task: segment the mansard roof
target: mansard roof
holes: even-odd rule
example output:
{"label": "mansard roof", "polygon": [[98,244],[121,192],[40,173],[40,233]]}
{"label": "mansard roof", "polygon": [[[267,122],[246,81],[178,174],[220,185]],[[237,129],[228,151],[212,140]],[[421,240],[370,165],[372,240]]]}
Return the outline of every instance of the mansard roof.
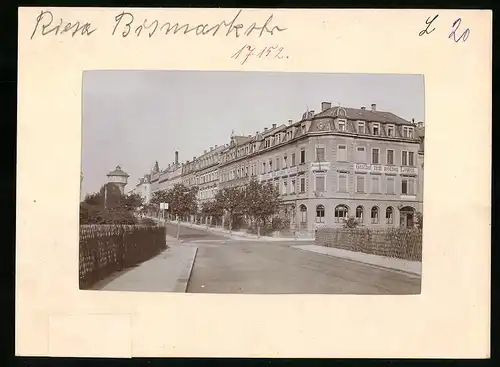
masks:
{"label": "mansard roof", "polygon": [[358,109],[340,106],[336,106],[328,109],[315,115],[315,117],[334,117],[344,118],[352,120],[362,120],[367,121],[384,123],[403,124],[410,124],[411,122],[404,119],[398,116],[393,113],[384,111],[373,111],[370,109]]}

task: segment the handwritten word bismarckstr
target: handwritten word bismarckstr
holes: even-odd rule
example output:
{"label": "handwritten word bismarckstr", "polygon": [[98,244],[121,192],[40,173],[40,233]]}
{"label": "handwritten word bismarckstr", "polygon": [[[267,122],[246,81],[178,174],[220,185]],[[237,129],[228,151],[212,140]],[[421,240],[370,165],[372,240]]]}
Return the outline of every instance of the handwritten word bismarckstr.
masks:
{"label": "handwritten word bismarckstr", "polygon": [[[149,20],[145,19],[142,23],[137,22],[133,14],[129,12],[122,12],[115,17],[115,25],[112,34],[114,36],[117,30],[121,30],[122,37],[127,37],[133,32],[137,37],[141,35],[143,31],[150,37],[156,34],[161,34],[165,35],[181,33],[182,34],[187,34],[191,33],[200,36],[210,35],[215,36],[222,28],[223,35],[228,36],[234,34],[237,39],[241,35],[247,36],[254,35],[260,37],[264,34],[274,35],[275,32],[282,32],[288,29],[277,26],[272,26],[273,15],[271,14],[263,24],[259,25],[255,22],[248,26],[238,22],[238,18],[243,10],[239,10],[233,19],[229,21],[223,20],[215,24],[210,25],[205,23],[195,24],[194,25],[187,23],[181,25],[177,22],[161,22],[158,20]],[[243,33],[239,32],[244,29]]]}

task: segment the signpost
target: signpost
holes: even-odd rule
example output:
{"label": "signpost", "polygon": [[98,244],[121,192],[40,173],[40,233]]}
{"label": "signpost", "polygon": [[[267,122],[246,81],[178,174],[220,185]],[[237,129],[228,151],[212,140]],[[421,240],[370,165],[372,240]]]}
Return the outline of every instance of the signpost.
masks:
{"label": "signpost", "polygon": [[160,203],[160,210],[162,210],[162,218],[164,222],[165,220],[165,210],[168,210],[168,203]]}

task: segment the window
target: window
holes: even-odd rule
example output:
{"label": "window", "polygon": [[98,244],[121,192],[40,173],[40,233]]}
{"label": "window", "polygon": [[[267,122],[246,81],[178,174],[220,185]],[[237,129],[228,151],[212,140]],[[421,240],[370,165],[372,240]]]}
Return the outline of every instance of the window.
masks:
{"label": "window", "polygon": [[300,164],[304,164],[306,160],[306,154],[305,149],[301,149],[300,156]]}
{"label": "window", "polygon": [[290,193],[293,194],[295,193],[295,179],[292,179],[291,182],[290,189]]}
{"label": "window", "polygon": [[346,120],[338,120],[339,131],[346,131]]}
{"label": "window", "polygon": [[413,127],[405,126],[403,128],[403,137],[406,138],[413,138]]}
{"label": "window", "polygon": [[371,210],[371,223],[374,224],[378,224],[379,222],[379,211],[378,207],[374,206]]}
{"label": "window", "polygon": [[262,174],[265,174],[266,172],[266,164],[264,161],[262,164]]}
{"label": "window", "polygon": [[364,208],[362,206],[358,206],[356,209],[356,213],[355,215],[358,222],[359,223],[363,223],[364,212]]}
{"label": "window", "polygon": [[283,160],[283,168],[287,168],[288,167],[287,156],[285,153]]}
{"label": "window", "polygon": [[394,217],[393,209],[392,207],[388,207],[386,210],[386,223],[389,224],[393,224],[393,215]]}
{"label": "window", "polygon": [[415,195],[415,180],[411,178],[402,178],[401,183],[401,193],[404,195]]}
{"label": "window", "polygon": [[363,176],[357,176],[356,179],[356,192],[360,193],[364,193],[365,191],[364,185],[365,179],[365,177]]}
{"label": "window", "polygon": [[273,162],[272,160],[273,159],[269,160],[269,172],[272,172],[273,168]]}
{"label": "window", "polygon": [[325,209],[323,205],[318,205],[316,208],[316,223],[324,223],[325,219]]}
{"label": "window", "polygon": [[372,164],[379,164],[379,149],[377,148],[373,148],[372,151]]}
{"label": "window", "polygon": [[402,156],[401,165],[403,166],[407,166],[408,164],[408,152],[406,151],[402,151]]}
{"label": "window", "polygon": [[395,194],[395,179],[394,177],[386,176],[386,193],[391,195]]}
{"label": "window", "polygon": [[334,210],[334,214],[335,222],[338,223],[342,221],[343,221],[343,219],[347,218],[348,210],[347,206],[343,205],[337,205]]}
{"label": "window", "polygon": [[291,167],[294,167],[296,163],[295,162],[295,153],[292,153],[291,158]]}
{"label": "window", "polygon": [[325,147],[323,146],[316,146],[316,161],[322,162],[325,161]]}
{"label": "window", "polygon": [[306,127],[304,123],[302,126],[301,124],[301,133],[304,134],[305,134],[306,130]]}
{"label": "window", "polygon": [[358,121],[358,125],[357,123],[358,129],[358,133],[361,134],[365,134],[365,122],[363,121]]}
{"label": "window", "polygon": [[414,152],[408,152],[408,165],[410,166],[414,166]]}
{"label": "window", "polygon": [[318,192],[325,192],[325,176],[323,175],[319,175],[315,177],[315,191]]}
{"label": "window", "polygon": [[345,145],[340,145],[338,146],[337,161],[347,161],[347,146]]}
{"label": "window", "polygon": [[387,136],[390,137],[394,137],[394,125],[388,125],[387,128]]}
{"label": "window", "polygon": [[283,191],[282,194],[285,195],[288,193],[288,184],[287,180],[284,180],[283,183],[283,188],[282,186]]}
{"label": "window", "polygon": [[365,147],[357,147],[356,152],[356,161],[359,163],[366,163],[366,152]]}
{"label": "window", "polygon": [[371,176],[371,184],[372,182],[371,188],[371,192],[374,193],[380,193],[380,177],[378,176]]}
{"label": "window", "polygon": [[388,151],[387,149],[386,160],[386,164],[389,165],[394,165],[394,150],[389,149]]}
{"label": "window", "polygon": [[380,135],[380,124],[378,123],[373,123],[373,135],[378,135],[376,136]]}
{"label": "window", "polygon": [[302,204],[299,208],[300,212],[300,223],[302,227],[305,227],[305,225],[307,222],[307,208],[306,206]]}
{"label": "window", "polygon": [[300,177],[300,192],[303,193],[306,191],[306,184],[305,177]]}
{"label": "window", "polygon": [[278,158],[280,157],[276,158],[276,165],[275,169],[276,171],[280,170],[280,158]]}
{"label": "window", "polygon": [[347,174],[341,173],[340,172],[338,179],[338,191],[341,192],[347,192]]}

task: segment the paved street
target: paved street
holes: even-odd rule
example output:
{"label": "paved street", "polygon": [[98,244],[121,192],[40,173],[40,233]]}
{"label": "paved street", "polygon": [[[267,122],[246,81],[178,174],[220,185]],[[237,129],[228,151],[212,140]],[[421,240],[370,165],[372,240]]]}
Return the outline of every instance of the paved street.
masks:
{"label": "paved street", "polygon": [[[326,255],[302,250],[290,247],[301,243],[297,241],[283,242],[259,242],[228,240],[222,236],[191,228],[181,227],[181,238],[185,241],[183,246],[197,246],[198,251],[187,290],[190,293],[215,293],[278,294],[289,293],[327,294],[420,294],[420,278]],[[194,243],[189,242],[196,239]]]}
{"label": "paved street", "polygon": [[[218,240],[224,240],[227,238],[222,235],[213,233],[210,232],[188,227],[181,225],[180,228],[180,235],[179,239],[186,241],[196,241],[203,240],[207,241]],[[167,230],[167,234],[172,237],[176,237],[177,233],[177,226],[174,222],[168,223],[167,221],[166,226]]]}

